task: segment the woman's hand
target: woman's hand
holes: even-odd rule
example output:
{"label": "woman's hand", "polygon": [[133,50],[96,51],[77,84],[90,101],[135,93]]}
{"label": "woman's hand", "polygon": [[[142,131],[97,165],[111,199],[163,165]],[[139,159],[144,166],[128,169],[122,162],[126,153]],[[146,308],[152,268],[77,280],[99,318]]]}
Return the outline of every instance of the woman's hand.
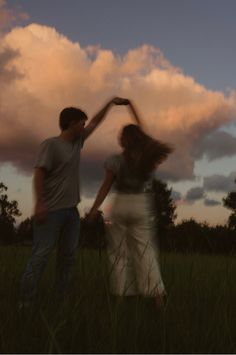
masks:
{"label": "woman's hand", "polygon": [[98,210],[94,210],[92,208],[86,216],[86,220],[91,223],[94,222],[94,221],[96,218],[98,214]]}

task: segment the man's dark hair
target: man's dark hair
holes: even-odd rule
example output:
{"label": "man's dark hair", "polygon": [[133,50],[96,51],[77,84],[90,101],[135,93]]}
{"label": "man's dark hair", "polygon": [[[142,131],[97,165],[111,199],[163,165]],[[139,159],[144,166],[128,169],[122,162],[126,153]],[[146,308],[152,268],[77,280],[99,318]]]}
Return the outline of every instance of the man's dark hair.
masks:
{"label": "man's dark hair", "polygon": [[69,126],[72,121],[76,121],[87,120],[88,117],[87,116],[83,111],[77,108],[73,107],[67,107],[62,110],[59,117],[59,125],[61,129],[62,130],[66,130]]}

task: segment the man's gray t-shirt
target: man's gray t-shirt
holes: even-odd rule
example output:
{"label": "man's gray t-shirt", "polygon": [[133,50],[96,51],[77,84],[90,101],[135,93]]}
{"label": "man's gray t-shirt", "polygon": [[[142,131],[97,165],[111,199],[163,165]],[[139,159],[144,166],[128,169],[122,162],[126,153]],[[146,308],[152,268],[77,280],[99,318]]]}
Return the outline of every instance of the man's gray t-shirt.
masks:
{"label": "man's gray t-shirt", "polygon": [[38,156],[35,164],[35,168],[45,168],[44,195],[44,200],[49,211],[54,211],[60,209],[74,207],[80,202],[80,178],[79,174],[80,160],[80,153],[83,143],[82,137],[74,142],[69,142],[64,140],[60,137],[53,137],[47,139],[41,143]]}

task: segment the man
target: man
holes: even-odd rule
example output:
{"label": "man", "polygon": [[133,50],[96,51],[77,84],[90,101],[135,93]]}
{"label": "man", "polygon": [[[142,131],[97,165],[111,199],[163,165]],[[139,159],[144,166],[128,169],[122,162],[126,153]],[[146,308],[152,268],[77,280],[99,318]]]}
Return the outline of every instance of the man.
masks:
{"label": "man", "polygon": [[85,128],[85,124],[87,117],[85,113],[77,108],[70,107],[63,110],[60,114],[59,122],[61,133],[59,136],[50,138],[41,143],[37,160],[35,166],[33,183],[35,196],[34,231],[34,236],[32,254],[22,278],[21,291],[21,299],[20,308],[23,308],[31,304],[34,299],[38,282],[47,263],[50,254],[58,241],[55,288],[59,297],[63,298],[67,293],[71,277],[71,273],[75,257],[75,253],[78,243],[80,222],[79,213],[76,206],[80,201],[79,179],[80,151],[85,141],[103,120],[106,114],[112,105],[127,105],[127,100],[119,98],[112,98],[92,119]]}

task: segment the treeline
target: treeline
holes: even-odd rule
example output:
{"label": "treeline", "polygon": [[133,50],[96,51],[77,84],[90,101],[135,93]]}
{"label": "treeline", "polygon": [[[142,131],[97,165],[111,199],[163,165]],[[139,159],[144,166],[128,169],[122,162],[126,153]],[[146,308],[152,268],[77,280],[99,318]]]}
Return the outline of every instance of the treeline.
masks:
{"label": "treeline", "polygon": [[[171,191],[165,183],[155,180],[154,185],[154,209],[156,216],[156,233],[155,237],[160,249],[166,251],[208,253],[222,253],[227,254],[236,253],[236,192],[229,193],[223,201],[224,205],[232,211],[227,224],[223,225],[211,226],[206,223],[201,223],[197,222],[193,219],[185,220],[177,224],[174,223],[176,217],[176,207],[171,197]],[[6,193],[7,188],[4,184],[0,183],[0,244],[18,244],[23,245],[32,244],[33,232],[33,218],[28,218],[23,221],[16,227],[14,218],[20,215],[17,201],[9,201]],[[85,218],[81,218],[81,228],[79,242],[79,247],[93,248],[101,251],[106,247],[107,239],[109,236],[109,221],[105,222],[103,216],[102,212],[100,212],[97,219],[91,224],[87,223]]]}
{"label": "treeline", "polygon": [[[231,229],[226,225],[210,226],[206,223],[201,223],[197,222],[192,218],[170,226],[163,231],[158,230],[158,224],[157,222],[156,241],[160,248],[160,250],[166,251],[207,253],[216,253],[231,254],[236,253],[236,229]],[[83,248],[85,247],[100,250],[105,249],[109,235],[109,225],[106,225],[101,212],[99,218],[90,226],[83,217],[81,220],[81,230],[79,242],[79,247]],[[33,219],[25,219],[12,234],[11,238],[8,237],[1,240],[2,244],[16,244],[31,245],[33,237]]]}
{"label": "treeline", "polygon": [[231,229],[226,225],[209,226],[206,222],[202,223],[197,222],[193,219],[188,219],[190,220],[185,220],[178,224],[170,227],[165,234],[161,234],[157,235],[157,240],[159,244],[161,250],[170,251],[189,253],[193,252],[200,253],[225,254],[232,254],[236,253],[236,229]]}

